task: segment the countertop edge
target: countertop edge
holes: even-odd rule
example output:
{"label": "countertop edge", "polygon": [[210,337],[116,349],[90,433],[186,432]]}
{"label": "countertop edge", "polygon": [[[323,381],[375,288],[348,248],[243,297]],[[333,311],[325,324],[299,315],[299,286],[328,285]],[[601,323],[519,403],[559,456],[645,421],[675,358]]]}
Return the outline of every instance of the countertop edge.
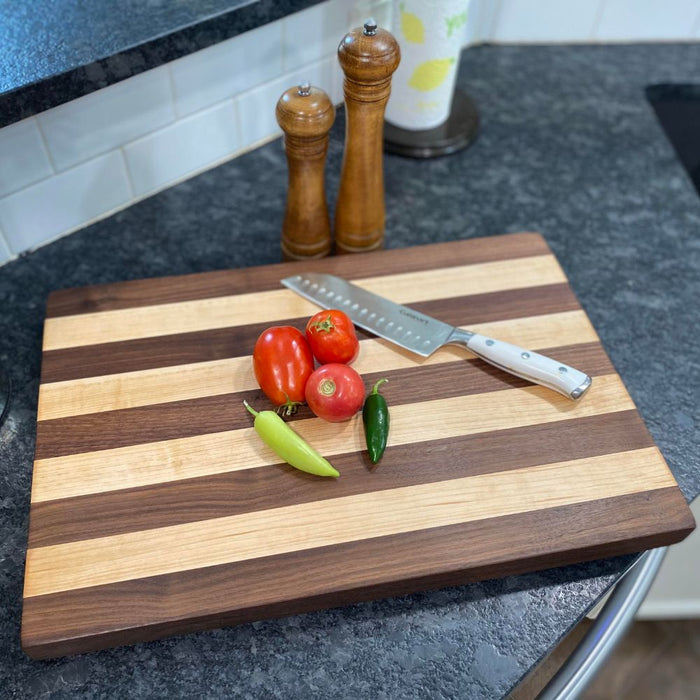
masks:
{"label": "countertop edge", "polygon": [[0,128],[4,127],[167,63],[320,3],[323,0],[289,0],[283,4],[270,0],[252,0],[247,3],[224,12],[206,17],[185,26],[178,27],[144,42],[125,47],[117,53],[100,57],[93,61],[10,90],[0,94]]}

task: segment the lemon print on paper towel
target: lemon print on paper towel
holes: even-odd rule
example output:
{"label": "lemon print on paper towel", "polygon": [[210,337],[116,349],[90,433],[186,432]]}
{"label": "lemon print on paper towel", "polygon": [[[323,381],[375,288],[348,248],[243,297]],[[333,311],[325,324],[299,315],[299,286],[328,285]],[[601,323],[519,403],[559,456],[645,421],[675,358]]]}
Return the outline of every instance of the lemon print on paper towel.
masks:
{"label": "lemon print on paper towel", "polygon": [[401,29],[403,34],[407,41],[420,44],[424,43],[425,37],[424,25],[420,18],[415,14],[404,11],[404,4],[399,5],[401,21]]}
{"label": "lemon print on paper towel", "polygon": [[429,60],[418,65],[414,71],[409,81],[409,85],[414,88],[421,91],[430,91],[435,89],[441,85],[447,77],[451,66],[455,63],[455,58]]}

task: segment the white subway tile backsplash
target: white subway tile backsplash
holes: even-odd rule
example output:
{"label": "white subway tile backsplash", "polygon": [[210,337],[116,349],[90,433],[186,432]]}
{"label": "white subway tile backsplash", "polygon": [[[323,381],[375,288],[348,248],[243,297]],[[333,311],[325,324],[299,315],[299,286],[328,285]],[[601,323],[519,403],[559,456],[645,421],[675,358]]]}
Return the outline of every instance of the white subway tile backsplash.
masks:
{"label": "white subway tile backsplash", "polygon": [[106,152],[168,124],[174,120],[172,92],[166,67],[161,67],[141,74],[47,111],[38,117],[50,154],[57,169],[62,170]]}
{"label": "white subway tile backsplash", "polygon": [[692,29],[698,13],[698,0],[605,0],[596,33],[596,38],[601,41],[633,41],[687,39],[692,36]]}
{"label": "white subway tile backsplash", "polygon": [[317,62],[322,59],[336,54],[340,41],[351,27],[346,0],[331,0],[289,16],[283,20],[283,67],[286,73],[304,65]]}
{"label": "white subway tile backsplash", "polygon": [[178,116],[191,114],[277,77],[282,73],[282,21],[277,21],[172,62],[170,66],[175,95],[175,105]]}
{"label": "white subway tile backsplash", "polygon": [[277,102],[285,91],[306,81],[315,86],[325,90],[333,101],[334,97],[334,68],[337,63],[336,57],[332,56],[311,66],[306,66],[293,71],[278,79],[239,96],[236,101],[241,130],[241,141],[246,146],[281,133],[275,114]]}
{"label": "white subway tile backsplash", "polygon": [[0,227],[4,233],[12,252],[17,253],[37,246],[63,233],[86,224],[92,220],[128,202],[132,196],[125,170],[122,154],[118,151],[113,151],[3,198],[0,202]]}
{"label": "white subway tile backsplash", "polygon": [[232,99],[189,117],[125,146],[124,150],[129,174],[136,197],[148,194],[231,155],[240,148],[240,143]]}
{"label": "white subway tile backsplash", "polygon": [[530,0],[501,0],[501,5],[493,25],[491,39],[497,42],[581,42],[591,41],[601,2],[607,0],[539,0],[535,3]]}
{"label": "white subway tile backsplash", "polygon": [[37,124],[36,118],[32,117],[0,129],[0,196],[23,188],[51,175],[53,171],[47,156]]}

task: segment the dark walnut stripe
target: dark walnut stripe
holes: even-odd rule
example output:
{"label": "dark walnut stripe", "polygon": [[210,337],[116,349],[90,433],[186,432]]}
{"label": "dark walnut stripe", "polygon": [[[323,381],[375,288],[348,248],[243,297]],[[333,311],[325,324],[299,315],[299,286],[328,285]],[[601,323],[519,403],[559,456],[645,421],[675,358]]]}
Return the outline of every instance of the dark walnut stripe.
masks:
{"label": "dark walnut stripe", "polygon": [[[270,325],[291,325],[303,330],[308,317],[280,321],[204,331],[48,351],[43,353],[41,382],[46,383],[185,364],[218,360],[250,354],[259,335]],[[577,300],[567,283],[444,299],[413,304],[412,307],[452,325],[467,325],[506,320],[532,315],[541,315],[581,309]],[[370,338],[371,334],[359,331],[359,338]]]}
{"label": "dark walnut stripe", "polygon": [[582,561],[640,551],[683,539],[693,528],[694,523],[680,491],[674,487],[654,491],[396,535],[229,564],[24,599],[23,612],[22,649],[33,658],[45,658],[156,639],[160,637],[293,614],[508,575]]}
{"label": "dark walnut stripe", "polygon": [[[90,414],[38,421],[35,458],[40,459],[232,430],[251,426],[250,418],[242,406],[243,398],[259,409],[272,408],[261,390],[248,391]],[[456,361],[364,375],[365,386],[369,389],[378,378],[385,377],[390,380],[383,392],[388,402],[394,405],[528,386],[529,382],[504,372],[478,359]],[[543,350],[565,363],[579,368],[594,377],[614,372],[606,354],[598,342]],[[313,417],[308,407],[302,406],[292,420]]]}
{"label": "dark walnut stripe", "polygon": [[[189,275],[138,280],[54,291],[50,296],[47,305],[47,317],[54,317],[118,309],[139,307],[148,304],[159,304],[278,289],[280,279],[299,272],[302,268],[296,263],[283,263],[259,267],[199,273]],[[361,266],[355,256],[335,256],[303,263],[303,270],[329,273],[351,278],[368,277],[405,272],[411,272],[533,256],[551,254],[543,237],[535,233],[509,234],[507,246],[498,236],[362,254]]]}
{"label": "dark walnut stripe", "polygon": [[560,422],[390,447],[379,465],[373,468],[366,456],[353,453],[335,456],[331,460],[341,474],[340,480],[321,480],[283,464],[129,489],[32,504],[29,547],[33,548],[86,539],[128,532],[132,532],[286,506],[514,469],[610,454],[612,470],[617,453],[654,446],[653,441],[637,412],[632,410]]}

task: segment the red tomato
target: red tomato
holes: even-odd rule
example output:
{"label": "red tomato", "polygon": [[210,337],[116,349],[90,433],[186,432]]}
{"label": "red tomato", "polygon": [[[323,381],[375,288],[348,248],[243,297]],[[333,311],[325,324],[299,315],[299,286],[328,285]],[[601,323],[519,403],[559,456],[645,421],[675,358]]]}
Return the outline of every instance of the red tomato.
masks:
{"label": "red tomato", "polygon": [[294,412],[297,403],[303,402],[305,397],[304,392],[306,383],[314,368],[313,356],[304,335],[296,328],[289,326],[275,326],[267,329],[261,334],[256,342],[253,353],[253,365],[256,378],[262,390],[271,401],[278,406],[285,406],[284,412],[288,415]]}
{"label": "red tomato", "polygon": [[347,365],[336,363],[324,364],[314,371],[307,381],[305,394],[307,402],[313,413],[322,419],[332,422],[341,422],[349,419],[363,407],[365,390],[363,380],[355,370]]}
{"label": "red tomato", "polygon": [[317,312],[306,324],[306,336],[314,356],[321,364],[332,363],[350,364],[356,358],[359,351],[359,344],[352,321],[343,311],[333,309]]}

